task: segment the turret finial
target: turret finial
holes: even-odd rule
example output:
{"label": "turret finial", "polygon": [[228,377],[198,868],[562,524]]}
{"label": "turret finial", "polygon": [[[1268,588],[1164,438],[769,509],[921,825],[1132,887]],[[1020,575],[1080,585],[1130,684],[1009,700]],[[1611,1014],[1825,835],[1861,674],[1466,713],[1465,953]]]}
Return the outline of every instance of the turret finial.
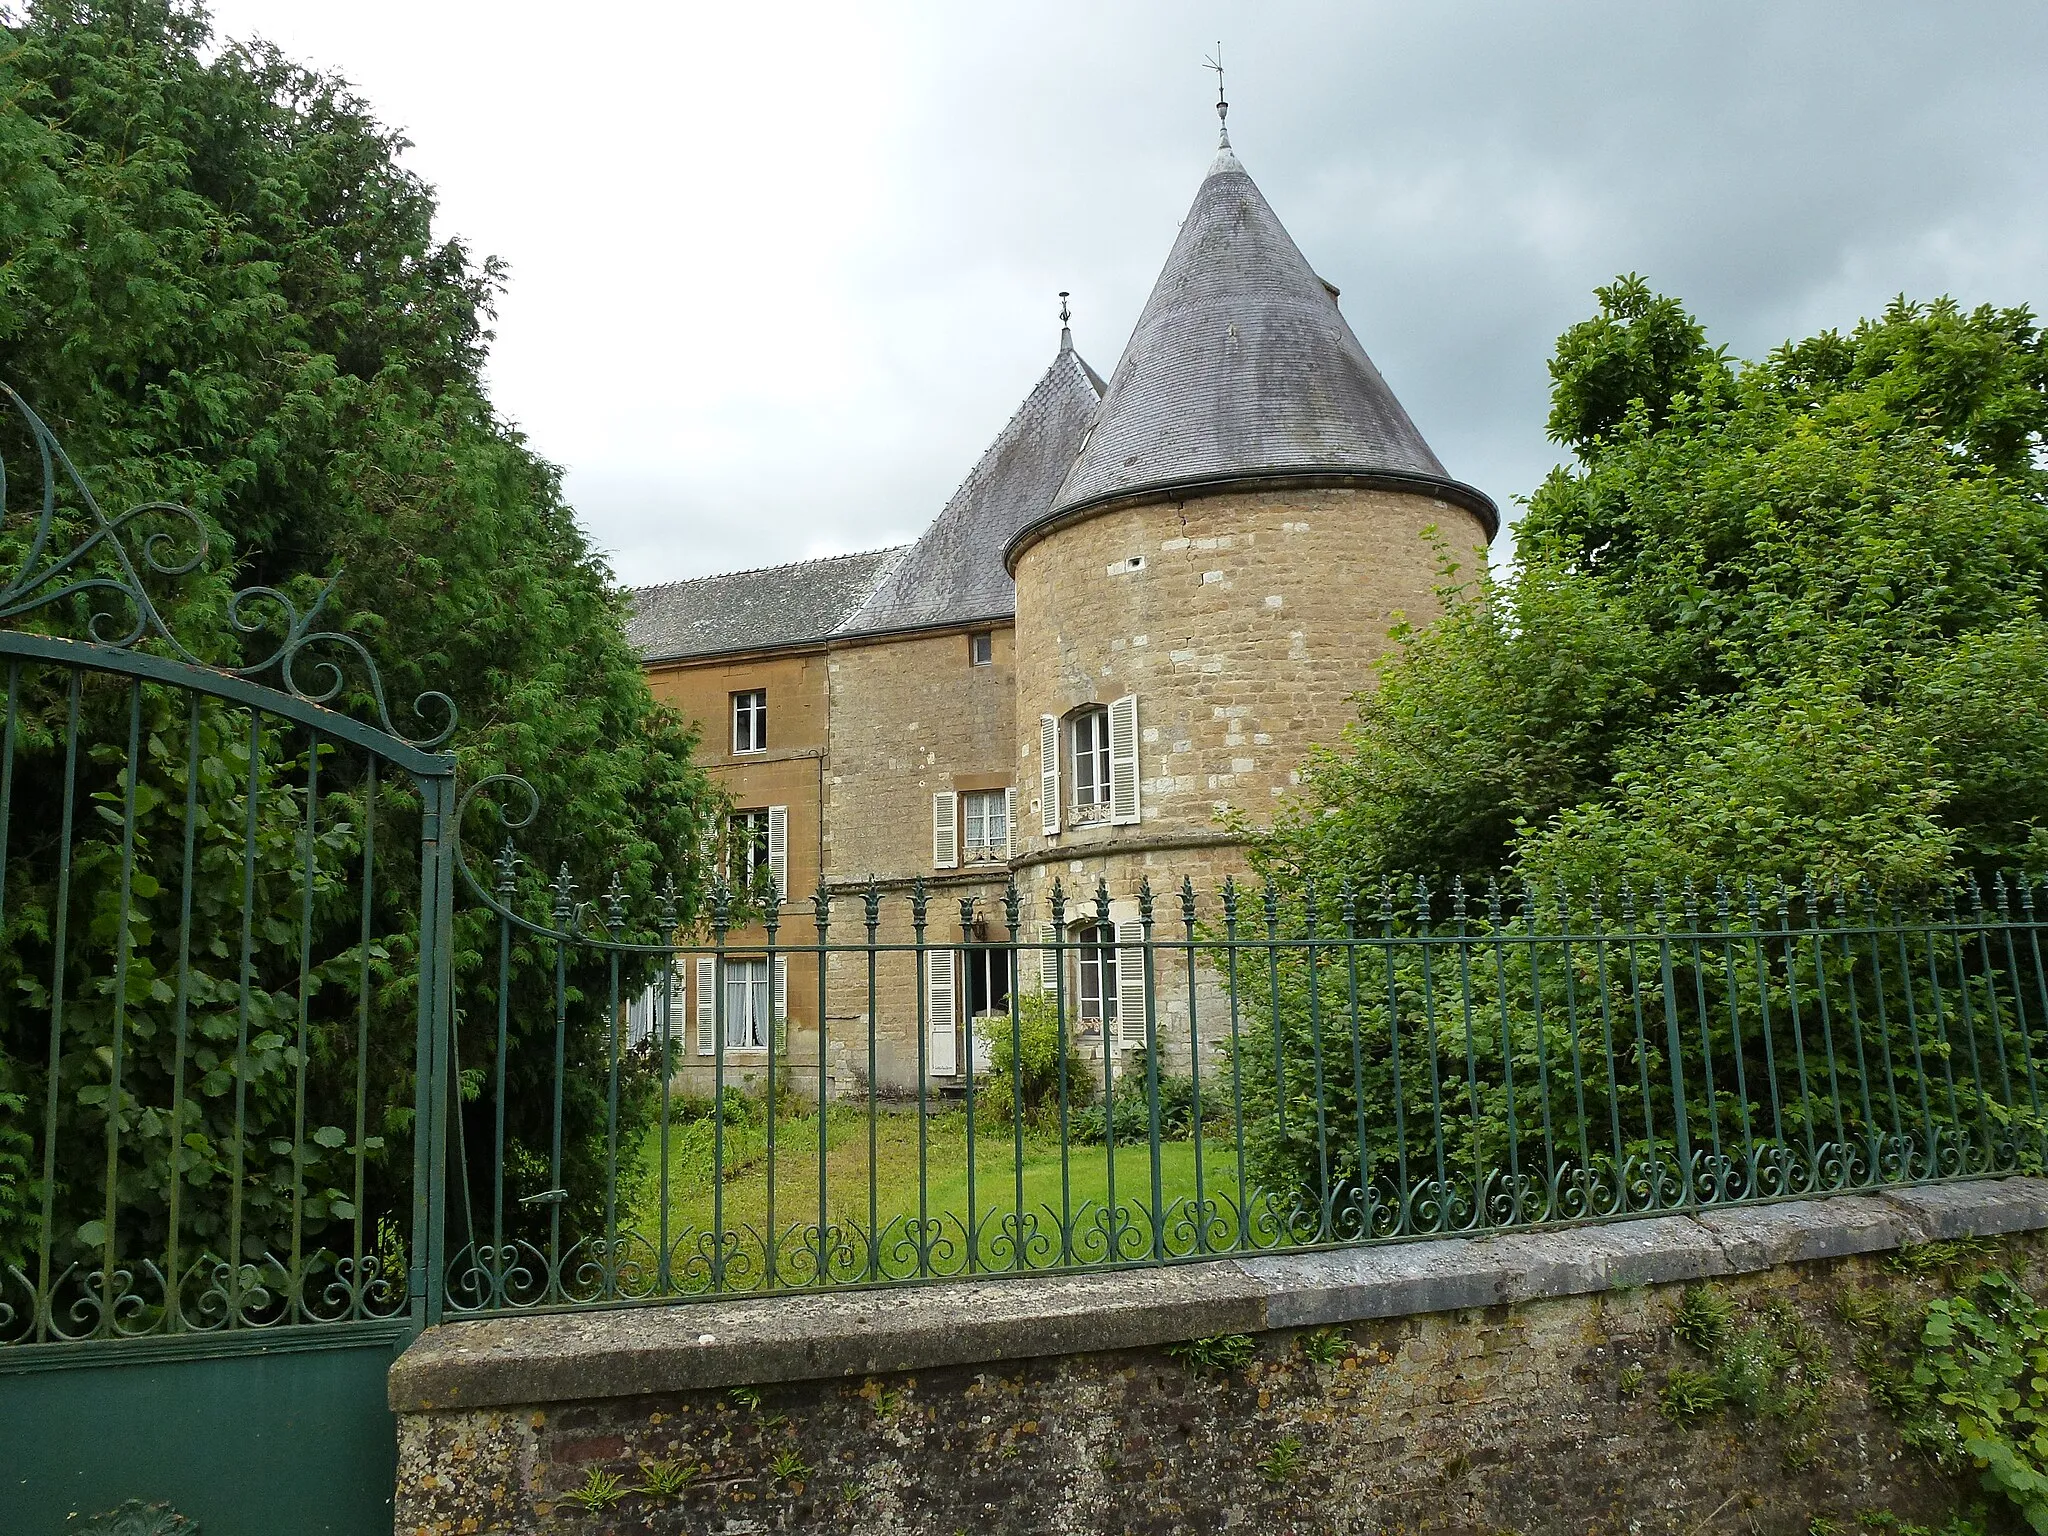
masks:
{"label": "turret finial", "polygon": [[1228,105],[1224,89],[1224,67],[1222,61],[1222,47],[1219,39],[1214,57],[1205,61],[1205,66],[1216,72],[1218,87],[1217,111],[1219,119],[1219,149],[1231,148],[1227,130]]}
{"label": "turret finial", "polygon": [[1070,314],[1068,300],[1070,295],[1068,290],[1061,290],[1058,295],[1061,300],[1059,316],[1062,327],[1060,350],[1064,353],[1072,350],[1072,340],[1069,326]]}

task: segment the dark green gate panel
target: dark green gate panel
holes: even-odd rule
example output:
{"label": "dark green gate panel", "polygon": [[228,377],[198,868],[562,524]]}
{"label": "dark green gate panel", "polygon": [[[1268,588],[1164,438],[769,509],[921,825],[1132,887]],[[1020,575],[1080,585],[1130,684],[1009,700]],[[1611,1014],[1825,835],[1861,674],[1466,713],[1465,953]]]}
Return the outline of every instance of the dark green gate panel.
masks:
{"label": "dark green gate panel", "polygon": [[103,1346],[65,1361],[64,1368],[20,1369],[16,1361],[0,1360],[0,1533],[10,1536],[56,1536],[75,1512],[82,1519],[133,1499],[169,1504],[201,1525],[203,1536],[391,1536],[396,1424],[386,1405],[385,1375],[400,1343],[397,1334],[321,1329],[347,1338],[254,1342],[209,1350],[197,1341],[166,1342],[138,1354]]}

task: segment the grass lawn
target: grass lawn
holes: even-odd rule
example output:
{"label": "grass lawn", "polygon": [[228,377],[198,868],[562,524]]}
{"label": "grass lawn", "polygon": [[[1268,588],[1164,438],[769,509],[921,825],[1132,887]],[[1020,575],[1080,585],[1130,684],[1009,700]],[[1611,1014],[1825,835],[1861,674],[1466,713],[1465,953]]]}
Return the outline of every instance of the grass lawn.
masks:
{"label": "grass lawn", "polygon": [[[970,1194],[966,1114],[956,1107],[930,1113],[921,1129],[916,1111],[882,1110],[871,1123],[863,1107],[835,1106],[825,1116],[824,1220],[836,1235],[829,1264],[835,1276],[957,1273],[969,1268]],[[1116,1148],[1112,1207],[1109,1150],[1100,1144],[1071,1145],[1063,1181],[1058,1141],[1027,1130],[1021,1144],[1008,1127],[992,1128],[977,1118],[973,1164],[971,1229],[977,1269],[1043,1268],[1106,1258],[1108,1213],[1114,1207],[1124,1255],[1133,1259],[1152,1253],[1153,1197],[1150,1149],[1143,1145]],[[806,1114],[779,1119],[775,1129],[772,1224],[766,1126],[758,1123],[724,1127],[722,1189],[713,1178],[713,1126],[707,1118],[670,1127],[666,1208],[670,1241],[715,1227],[735,1235],[758,1282],[768,1231],[779,1232],[778,1271],[814,1267],[820,1209],[818,1117]],[[1194,1252],[1197,1145],[1185,1140],[1161,1144],[1158,1192],[1167,1252]],[[1209,1248],[1235,1245],[1238,1174],[1234,1142],[1210,1140],[1200,1144],[1202,1192],[1210,1207]],[[659,1234],[662,1210],[661,1135],[657,1128],[643,1142],[626,1202],[627,1224],[651,1240]],[[1014,1253],[1015,1212],[1024,1211],[1026,1250],[1020,1263]],[[919,1254],[920,1164],[923,1168],[924,1264]],[[882,1234],[872,1259],[865,1233]]]}

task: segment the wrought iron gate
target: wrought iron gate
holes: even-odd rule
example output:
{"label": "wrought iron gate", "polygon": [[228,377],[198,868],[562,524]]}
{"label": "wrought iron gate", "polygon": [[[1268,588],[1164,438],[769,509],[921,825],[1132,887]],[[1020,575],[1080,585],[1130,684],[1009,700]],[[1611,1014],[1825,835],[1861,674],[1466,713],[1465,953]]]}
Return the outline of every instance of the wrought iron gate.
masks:
{"label": "wrought iron gate", "polygon": [[40,504],[31,527],[0,526],[8,570],[0,600],[0,1143],[0,1531],[43,1536],[133,1501],[171,1506],[212,1536],[390,1532],[395,1449],[383,1378],[394,1351],[437,1317],[446,1159],[454,783],[453,702],[436,693],[415,702],[411,736],[397,728],[363,644],[322,617],[326,589],[301,604],[276,589],[211,587],[201,519],[168,503],[105,513],[44,423],[3,385],[41,462]]}

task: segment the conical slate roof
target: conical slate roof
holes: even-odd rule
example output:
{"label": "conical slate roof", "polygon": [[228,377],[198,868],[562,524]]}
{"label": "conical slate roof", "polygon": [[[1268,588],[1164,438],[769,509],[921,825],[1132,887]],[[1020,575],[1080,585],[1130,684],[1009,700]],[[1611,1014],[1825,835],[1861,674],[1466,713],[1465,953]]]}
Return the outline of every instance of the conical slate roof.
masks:
{"label": "conical slate roof", "polygon": [[1002,560],[1005,547],[1018,531],[1046,514],[1100,401],[1104,383],[1073,348],[1070,331],[1064,329],[1055,359],[933,523],[898,562],[883,575],[866,601],[837,627],[836,634],[874,633],[1007,617],[1015,613],[1015,586]]}
{"label": "conical slate roof", "polygon": [[1331,289],[1316,275],[1226,142],[1211,165],[1112,378],[1091,432],[1053,500],[1051,518],[1129,495],[1247,479],[1339,475],[1425,483],[1480,513],[1491,529],[1498,519],[1485,495],[1451,480],[1352,332]]}

